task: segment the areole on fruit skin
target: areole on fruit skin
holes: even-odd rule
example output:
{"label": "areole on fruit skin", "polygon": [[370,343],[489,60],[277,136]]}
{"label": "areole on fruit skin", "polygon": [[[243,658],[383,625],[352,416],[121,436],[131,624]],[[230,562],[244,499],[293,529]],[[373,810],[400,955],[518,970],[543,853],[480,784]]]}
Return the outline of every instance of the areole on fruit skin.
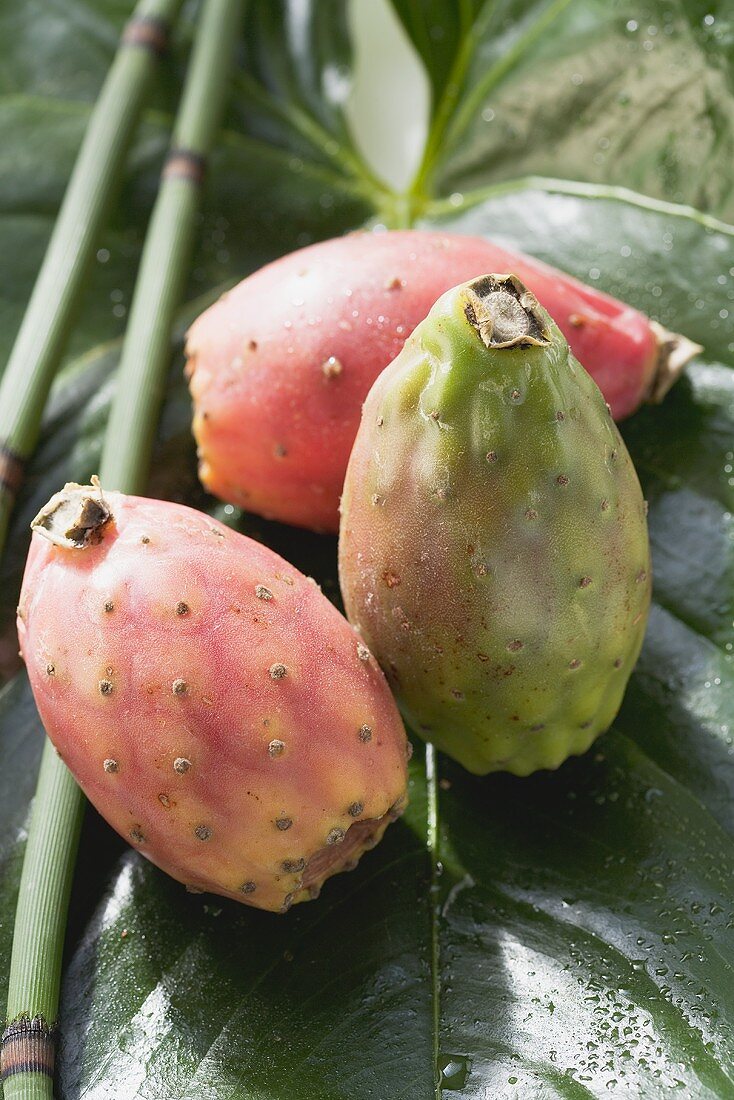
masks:
{"label": "areole on fruit skin", "polygon": [[520,775],[560,765],[568,755],[583,752],[615,717],[643,639],[650,598],[650,566],[644,501],[632,462],[598,388],[571,355],[562,334],[534,297],[516,277],[488,275],[444,294],[374,385],[367,399],[344,486],[340,540],[340,580],[347,613],[383,667],[405,715],[416,731],[478,774],[504,769]]}
{"label": "areole on fruit skin", "polygon": [[18,611],[18,633],[36,703],[49,736],[88,797],[111,825],[143,854],[194,891],[211,891],[266,909],[282,911],[316,894],[326,877],[353,866],[364,850],[374,846],[405,805],[408,745],[402,723],[383,675],[373,658],[362,659],[358,635],[312,582],[269,549],[184,506],[103,492],[98,483],[90,486],[67,485],[37,516]]}
{"label": "areole on fruit skin", "polygon": [[644,401],[660,399],[699,346],[656,325],[640,312],[532,258],[503,249],[486,239],[419,230],[358,233],[316,244],[285,256],[249,276],[194,322],[187,337],[187,372],[194,404],[193,428],[199,450],[201,480],[214,495],[264,516],[318,530],[337,531],[340,494],[364,399],[377,376],[398,354],[407,338],[444,291],[488,271],[513,273],[527,285],[559,325],[576,356],[599,385],[617,420],[629,415]]}

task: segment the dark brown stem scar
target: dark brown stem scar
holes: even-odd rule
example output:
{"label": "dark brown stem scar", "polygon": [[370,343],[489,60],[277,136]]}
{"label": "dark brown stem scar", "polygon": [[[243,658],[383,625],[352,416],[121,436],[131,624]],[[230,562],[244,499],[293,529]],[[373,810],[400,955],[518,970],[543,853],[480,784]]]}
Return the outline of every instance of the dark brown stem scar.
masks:
{"label": "dark brown stem scar", "polygon": [[43,1017],[37,1016],[31,1019],[27,1016],[22,1016],[7,1026],[3,1033],[0,1050],[0,1080],[4,1081],[14,1075],[21,1073],[39,1073],[52,1078],[54,1073],[56,1034],[56,1028],[48,1025]]}
{"label": "dark brown stem scar", "polygon": [[464,289],[464,313],[487,348],[497,349],[524,346],[548,346],[551,341],[544,314],[536,298],[515,275],[486,275],[467,284]]}
{"label": "dark brown stem scar", "polygon": [[689,360],[704,350],[702,346],[679,334],[669,332],[653,320],[650,325],[657,342],[657,356],[655,372],[645,399],[652,403],[660,403],[665,395],[681,373]]}
{"label": "dark brown stem scar", "polygon": [[105,501],[98,480],[93,477],[91,485],[83,486],[70,482],[46,504],[32,521],[31,528],[63,549],[82,549],[100,542],[107,526],[112,519],[112,515]]}

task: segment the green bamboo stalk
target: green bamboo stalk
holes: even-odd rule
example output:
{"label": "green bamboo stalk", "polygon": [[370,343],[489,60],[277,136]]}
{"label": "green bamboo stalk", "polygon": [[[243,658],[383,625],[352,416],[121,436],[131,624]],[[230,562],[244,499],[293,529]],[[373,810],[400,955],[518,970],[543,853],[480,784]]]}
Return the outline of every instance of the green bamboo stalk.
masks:
{"label": "green bamboo stalk", "polygon": [[[144,492],[170,354],[170,335],[188,267],[200,186],[206,158],[218,130],[242,8],[242,0],[206,0],[176,123],[173,142],[147,234],[119,368],[116,395],[106,433],[100,473],[103,486],[133,493]],[[85,801],[69,772],[47,740],[45,745],[22,873],[11,963],[7,1016],[10,1023],[3,1042],[5,1073],[14,1065],[22,1067],[5,1078],[5,1100],[49,1100],[52,1096],[53,1062],[64,934],[79,834]]]}
{"label": "green bamboo stalk", "polygon": [[10,516],[23,474],[24,464],[36,446],[43,409],[68,336],[72,314],[116,183],[158,59],[166,47],[170,26],[183,0],[139,0],[123,36],[90,118],[37,279],[0,384],[0,556],[4,546]]}

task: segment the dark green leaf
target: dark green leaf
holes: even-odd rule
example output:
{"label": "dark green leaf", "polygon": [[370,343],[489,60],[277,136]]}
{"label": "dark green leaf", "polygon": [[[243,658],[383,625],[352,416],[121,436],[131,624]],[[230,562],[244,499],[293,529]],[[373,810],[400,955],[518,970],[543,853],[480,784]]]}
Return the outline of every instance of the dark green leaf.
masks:
{"label": "dark green leaf", "polygon": [[456,94],[461,91],[453,74],[458,74],[461,53],[473,48],[475,23],[485,6],[485,0],[459,0],[453,5],[449,5],[443,0],[394,0],[393,4],[425,65],[431,83],[434,115],[449,84],[456,88]]}
{"label": "dark green leaf", "polygon": [[[460,1090],[473,1100],[500,1097],[734,1098],[734,520],[734,233],[698,214],[580,180],[599,178],[675,197],[661,182],[658,140],[674,114],[665,101],[649,118],[644,99],[681,75],[657,51],[689,50],[693,86],[671,97],[677,106],[729,83],[723,12],[711,29],[696,6],[666,6],[674,25],[663,46],[631,53],[621,5],[528,3],[495,5],[483,42],[485,71],[525,34],[526,46],[493,94],[507,105],[521,88],[534,150],[501,155],[472,130],[451,150],[452,111],[434,161],[436,198],[422,194],[423,224],[482,235],[528,251],[635,305],[706,346],[661,407],[644,409],[623,427],[650,503],[656,596],[647,641],[615,728],[585,757],[527,780],[470,777],[445,760],[415,751],[409,812],[352,874],[330,881],[319,900],[279,918],[214,898],[192,896],[122,845],[93,813],[88,815],[77,876],[63,992],[59,1100],[161,1100],[424,1100]],[[351,65],[341,3],[251,4],[236,98],[209,183],[202,239],[179,332],[219,288],[284,250],[351,228],[394,202],[362,167],[343,124],[341,104]],[[122,323],[111,309],[127,302],[170,119],[165,100],[182,62],[177,55],[161,85],[159,111],[147,118],[93,281],[18,512],[0,586],[0,657],[9,671],[16,661],[12,617],[31,515],[64,480],[94,472],[113,386]],[[0,283],[7,341],[27,294],[86,116],[123,14],[122,5],[76,3],[56,8],[38,58],[48,58],[48,102],[5,100],[6,173],[0,186],[0,237],[14,268]],[[282,552],[337,597],[334,541],[224,510],[197,487],[179,338],[175,351],[150,492],[203,507]],[[25,820],[41,732],[22,674],[0,693],[0,974],[5,972]],[[483,18],[485,4],[397,3],[406,26],[426,59],[439,98],[462,43],[471,56],[461,20]],[[579,168],[603,111],[598,82],[585,115],[567,73],[605,73],[612,86],[639,66],[645,89],[624,115],[608,111],[608,135],[627,150],[591,171]],[[717,99],[718,150],[707,158],[707,124],[675,138],[695,166],[682,197],[725,212],[732,171],[716,172],[732,142],[727,89]],[[45,97],[43,67],[24,46],[7,70],[7,87]],[[493,181],[530,170],[575,178],[535,187]],[[32,5],[3,19],[29,40],[41,17]],[[94,45],[86,75],[67,63],[77,34]],[[533,18],[559,8],[550,32],[531,43]]]}
{"label": "dark green leaf", "polygon": [[411,0],[395,0],[395,6],[433,78],[434,100],[433,119],[424,162],[415,185],[416,204],[436,193],[463,192],[488,182],[535,174],[622,185],[731,218],[734,214],[734,195],[729,167],[734,153],[734,90],[725,52],[731,53],[731,19],[724,10],[712,24],[702,22],[713,9],[674,0],[656,0],[642,8],[631,0],[488,0],[482,2],[414,4]]}

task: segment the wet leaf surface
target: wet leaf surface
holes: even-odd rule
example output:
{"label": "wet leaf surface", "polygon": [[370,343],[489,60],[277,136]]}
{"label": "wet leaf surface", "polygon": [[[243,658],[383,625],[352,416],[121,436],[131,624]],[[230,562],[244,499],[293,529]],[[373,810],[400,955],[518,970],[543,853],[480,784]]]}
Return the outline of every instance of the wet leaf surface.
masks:
{"label": "wet leaf surface", "polygon": [[[622,428],[649,499],[656,600],[645,646],[616,726],[584,757],[524,781],[500,775],[479,779],[417,747],[413,763],[410,810],[354,872],[330,881],[319,900],[278,918],[208,896],[192,896],[124,846],[91,811],[83,835],[67,945],[58,1094],[61,1100],[109,1098],[419,1100],[458,1092],[467,1097],[734,1097],[734,668],[734,329],[734,230],[706,219],[731,217],[731,74],[723,11],[713,6],[662,4],[633,32],[626,4],[412,3],[394,3],[426,61],[438,105],[462,48],[466,75],[435,133],[430,170],[413,196],[417,223],[481,235],[527,251],[631,303],[706,347],[660,407],[643,409]],[[208,187],[200,244],[179,331],[219,289],[284,251],[390,215],[389,197],[361,166],[341,116],[352,61],[341,4],[252,4],[237,86]],[[0,582],[0,659],[8,679],[0,697],[0,973],[6,974],[17,880],[42,733],[17,658],[12,619],[31,517],[64,480],[88,478],[97,465],[127,305],[191,25],[183,25],[146,117],[94,273],[18,511]],[[0,238],[11,261],[0,278],[0,344],[10,345],[87,117],[127,5],[75,1],[52,10],[31,3],[1,16],[8,57],[0,102]],[[150,493],[200,506],[284,553],[336,599],[335,541],[225,510],[198,488],[179,338],[175,346]],[[514,50],[517,61],[480,97],[479,83]],[[699,205],[700,211],[664,207],[670,201]]]}

